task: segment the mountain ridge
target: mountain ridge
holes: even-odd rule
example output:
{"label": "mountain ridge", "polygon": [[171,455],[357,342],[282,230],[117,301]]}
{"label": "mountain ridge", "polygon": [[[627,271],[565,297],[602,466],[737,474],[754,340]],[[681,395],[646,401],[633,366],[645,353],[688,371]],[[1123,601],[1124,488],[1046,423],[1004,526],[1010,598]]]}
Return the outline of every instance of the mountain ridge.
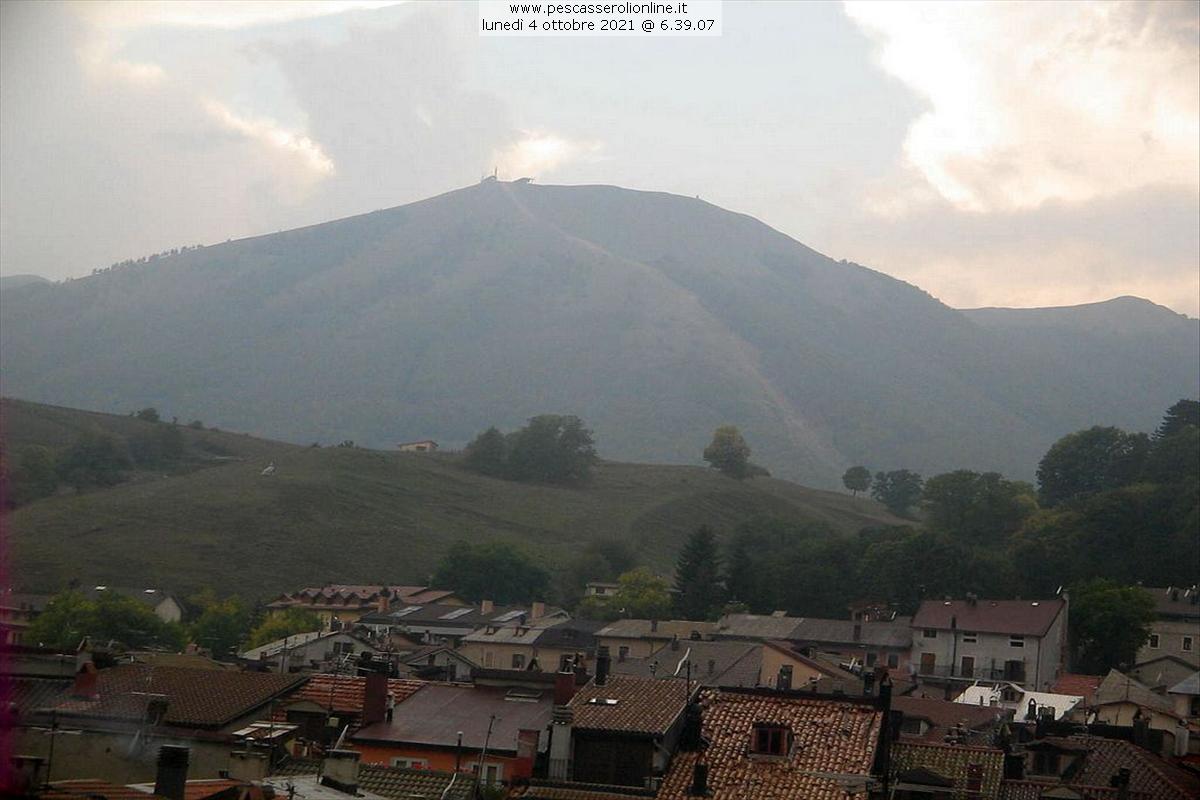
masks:
{"label": "mountain ridge", "polygon": [[[695,463],[713,428],[726,422],[741,426],[760,461],[783,475],[830,487],[851,463],[934,472],[966,466],[1028,477],[1049,442],[1092,421],[1145,429],[1200,380],[1187,358],[1200,350],[1200,334],[1168,332],[1166,344],[1137,330],[1117,361],[1071,365],[1069,349],[1050,354],[998,312],[954,310],[919,288],[859,265],[834,261],[751,217],[681,196],[600,186],[550,186],[487,182],[402,206],[208,247],[68,283],[7,293],[5,341],[0,342],[5,394],[111,411],[147,405],[293,441],[348,438],[376,445],[428,435],[458,446],[491,423],[511,428],[538,412],[577,413],[596,428],[601,453],[614,458]],[[1144,396],[1128,391],[1111,401],[1096,390],[1131,371]],[[1089,359],[1112,342],[1084,329],[1061,347],[1082,347]]]}

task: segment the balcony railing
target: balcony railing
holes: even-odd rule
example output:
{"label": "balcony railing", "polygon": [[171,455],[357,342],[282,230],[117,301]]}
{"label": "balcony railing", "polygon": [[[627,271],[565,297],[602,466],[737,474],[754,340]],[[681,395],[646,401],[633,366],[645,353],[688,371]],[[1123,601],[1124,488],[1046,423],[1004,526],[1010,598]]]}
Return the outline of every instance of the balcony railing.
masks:
{"label": "balcony railing", "polygon": [[931,667],[917,665],[916,673],[918,676],[988,681],[1007,681],[1020,684],[1025,680],[1025,670],[1018,670],[999,668],[976,667],[964,671],[960,665],[935,665]]}

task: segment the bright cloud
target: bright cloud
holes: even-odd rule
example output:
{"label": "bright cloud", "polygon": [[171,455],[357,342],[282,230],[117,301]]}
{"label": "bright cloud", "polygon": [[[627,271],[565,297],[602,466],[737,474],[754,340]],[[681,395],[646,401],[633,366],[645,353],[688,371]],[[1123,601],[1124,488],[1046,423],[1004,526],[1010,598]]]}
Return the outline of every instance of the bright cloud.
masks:
{"label": "bright cloud", "polygon": [[80,3],[76,8],[99,27],[118,29],[158,25],[233,29],[268,24],[275,24],[342,13],[354,10],[370,10],[396,5],[404,0],[245,0],[239,2],[213,2],[209,0],[119,0],[115,2]]}
{"label": "bright cloud", "polygon": [[[846,2],[847,15],[877,42],[879,65],[927,100],[930,108],[911,124],[903,147],[908,168],[958,209],[975,212],[1023,210],[1051,201],[1080,203],[1145,187],[1167,185],[1197,188],[1200,171],[1200,58],[1195,44],[1198,27],[1197,7],[1189,3],[914,3]],[[902,191],[895,197],[875,202],[892,214],[900,207],[919,205],[920,192]]]}
{"label": "bright cloud", "polygon": [[501,178],[507,179],[548,174],[568,163],[584,157],[594,157],[603,146],[598,142],[573,141],[554,134],[537,131],[521,131],[521,139],[495,152],[494,161]]}
{"label": "bright cloud", "polygon": [[294,158],[317,178],[335,174],[335,164],[311,138],[298,132],[287,130],[274,121],[263,118],[248,118],[237,114],[218,101],[210,99],[204,102],[204,107],[208,114],[224,128],[280,153]]}

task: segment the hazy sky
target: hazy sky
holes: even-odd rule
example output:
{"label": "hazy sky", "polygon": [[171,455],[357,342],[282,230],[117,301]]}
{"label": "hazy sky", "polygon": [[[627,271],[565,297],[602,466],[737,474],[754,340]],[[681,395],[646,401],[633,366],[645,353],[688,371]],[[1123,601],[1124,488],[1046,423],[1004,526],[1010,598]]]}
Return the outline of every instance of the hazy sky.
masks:
{"label": "hazy sky", "polygon": [[1200,305],[1200,3],[916,4],[724,3],[724,37],[687,39],[479,38],[475,3],[30,3],[0,2],[0,272],[61,278],[178,245],[218,242],[398,205],[474,182],[497,165],[502,178],[532,175],[544,183],[603,183],[693,195],[756,217],[834,258],[847,258],[915,283],[953,306],[1070,304],[1134,293],[1195,316]]}

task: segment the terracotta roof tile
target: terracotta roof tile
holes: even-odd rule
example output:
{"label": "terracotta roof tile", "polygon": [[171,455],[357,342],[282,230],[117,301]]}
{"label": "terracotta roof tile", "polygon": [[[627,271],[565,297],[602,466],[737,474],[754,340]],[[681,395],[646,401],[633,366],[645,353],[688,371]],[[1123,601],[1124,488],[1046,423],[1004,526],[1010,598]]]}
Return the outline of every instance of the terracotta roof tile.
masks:
{"label": "terracotta roof tile", "polygon": [[1003,777],[1004,752],[999,749],[945,744],[900,741],[893,745],[891,764],[892,779],[901,779],[905,773],[920,769],[928,770],[952,782],[954,788],[960,792],[967,792],[972,770],[978,770],[979,787],[975,787],[982,797],[994,797],[998,791]]}
{"label": "terracotta roof tile", "polygon": [[77,780],[59,781],[50,784],[50,788],[41,790],[36,796],[42,800],[79,800],[79,798],[104,798],[104,800],[163,800],[160,796],[146,793],[130,787],[95,779],[81,779]]}
{"label": "terracotta roof tile", "polygon": [[570,702],[576,728],[660,735],[665,734],[683,711],[687,698],[687,687],[684,682],[660,680],[619,675],[612,675],[603,686],[597,686],[594,681],[580,688]]}
{"label": "terracotta roof tile", "polygon": [[[471,776],[461,773],[456,776],[451,772],[412,769],[365,763],[359,767],[359,789],[387,798],[399,800],[473,800],[475,780]],[[274,768],[268,781],[277,787],[277,794],[286,777],[315,776],[321,771],[321,761],[316,759],[290,759]]]}
{"label": "terracotta roof tile", "polygon": [[1102,680],[1101,676],[1086,675],[1073,673],[1063,673],[1053,685],[1049,691],[1053,693],[1084,697],[1084,704],[1090,704]]}
{"label": "terracotta roof tile", "polygon": [[1130,788],[1155,800],[1187,800],[1200,796],[1200,778],[1170,764],[1161,758],[1127,741],[1084,735],[1075,735],[1068,737],[1045,737],[1042,741],[1066,747],[1084,747],[1087,751],[1081,766],[1073,776],[1072,783],[1089,786],[1107,786],[1111,778],[1123,767],[1131,769]]}
{"label": "terracotta roof tile", "polygon": [[924,738],[940,741],[949,729],[961,723],[969,730],[991,729],[1001,718],[1012,716],[1010,711],[998,707],[978,706],[932,698],[900,696],[892,698],[892,710],[901,711],[906,718],[917,718],[926,720],[932,727],[924,734]]}
{"label": "terracotta roof tile", "polygon": [[253,711],[289,689],[306,680],[305,676],[250,672],[219,671],[173,667],[154,667],[142,664],[128,664],[100,670],[97,681],[98,700],[66,698],[54,706],[60,714],[105,719],[143,719],[146,713],[150,695],[159,694],[167,696],[167,706],[162,722],[167,725],[206,728],[219,727]]}
{"label": "terracotta roof tile", "polygon": [[[336,714],[357,718],[361,714],[365,697],[366,677],[328,674],[311,675],[308,681],[283,697],[274,709],[273,720],[281,722],[286,720],[287,706],[300,701],[312,702]],[[393,678],[388,680],[388,690],[397,704],[406,699],[427,683],[419,680]]]}
{"label": "terracotta roof tile", "polygon": [[[861,786],[869,774],[875,757],[883,712],[869,704],[755,690],[706,689],[701,692],[703,734],[710,743],[704,753],[680,752],[675,756],[658,795],[658,800],[688,800],[694,766],[701,758],[709,767],[708,786],[710,800],[845,800],[848,784]],[[791,729],[795,745],[786,757],[763,757],[748,753],[754,724],[762,722],[785,725]]]}

